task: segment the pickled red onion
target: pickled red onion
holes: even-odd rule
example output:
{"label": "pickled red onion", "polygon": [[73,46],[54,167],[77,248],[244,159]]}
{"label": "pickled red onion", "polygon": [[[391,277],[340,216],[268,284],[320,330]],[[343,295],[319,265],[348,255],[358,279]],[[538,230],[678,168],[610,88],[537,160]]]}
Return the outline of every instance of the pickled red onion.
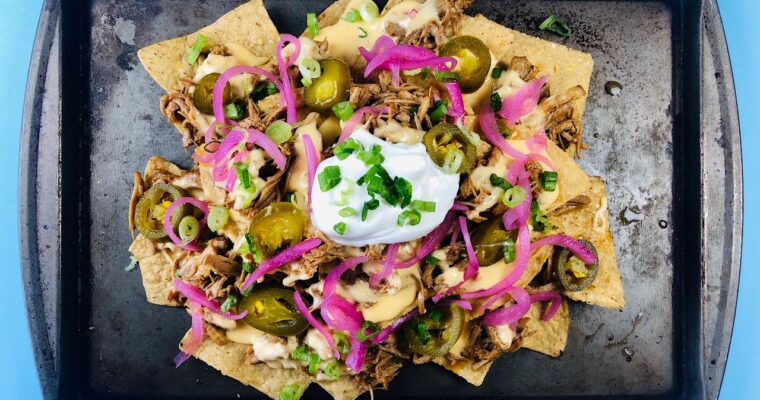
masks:
{"label": "pickled red onion", "polygon": [[247,310],[246,310],[239,314],[235,314],[228,312],[222,312],[219,304],[212,300],[208,299],[202,290],[192,285],[177,278],[174,278],[174,288],[183,295],[191,302],[196,305],[204,307],[213,313],[221,315],[226,318],[232,320],[238,320],[244,318],[247,314]]}
{"label": "pickled red onion", "polygon": [[472,304],[463,299],[454,299],[456,300],[452,300],[448,303],[453,304],[454,304],[465,310],[472,310]]}
{"label": "pickled red onion", "polygon": [[396,268],[399,269],[407,268],[422,260],[431,253],[432,253],[436,246],[441,243],[444,238],[455,221],[455,211],[449,211],[441,224],[423,238],[422,245],[413,258],[397,263]]}
{"label": "pickled red onion", "polygon": [[[281,94],[285,99],[287,111],[287,121],[290,125],[297,123],[297,114],[295,97],[287,69],[295,63],[301,51],[301,44],[299,39],[292,35],[288,34],[283,34],[277,44],[276,57],[282,83]],[[288,42],[294,44],[294,50],[290,58],[284,62],[282,55],[283,45]]]}
{"label": "pickled red onion", "polygon": [[313,186],[314,180],[318,166],[320,161],[314,144],[309,134],[304,134],[302,137],[303,143],[306,159],[307,169],[308,189],[307,193],[308,203],[311,204],[311,193]]}
{"label": "pickled red onion", "polygon": [[208,205],[203,201],[190,197],[181,197],[172,202],[171,204],[164,213],[163,226],[166,232],[173,243],[183,249],[196,252],[203,249],[197,245],[197,237],[189,243],[184,243],[175,233],[171,223],[171,216],[178,207],[185,204],[191,204],[199,209],[204,213],[204,217],[199,222],[199,231],[204,228],[209,210]]}
{"label": "pickled red onion", "polygon": [[510,287],[506,292],[512,295],[516,303],[508,307],[493,311],[486,314],[483,319],[482,324],[487,327],[492,326],[511,324],[518,321],[521,318],[529,311],[531,303],[531,299],[524,289],[517,287]]}
{"label": "pickled red onion", "polygon": [[499,112],[500,116],[507,120],[508,126],[512,127],[524,116],[531,112],[537,106],[540,96],[541,89],[546,81],[547,77],[545,76],[540,78],[532,80],[522,87],[516,92],[503,98],[502,102],[502,106]]}
{"label": "pickled red onion", "polygon": [[[212,106],[215,119],[215,123],[222,123],[228,124],[231,122],[226,119],[224,112],[223,96],[224,88],[230,79],[235,76],[242,73],[249,73],[264,76],[275,84],[280,92],[284,92],[283,84],[277,80],[275,76],[269,72],[257,67],[240,65],[232,67],[223,72],[217,80],[212,93]],[[213,131],[214,123],[206,132],[205,138],[208,142]],[[290,106],[287,107],[290,111]]]}
{"label": "pickled red onion", "polygon": [[472,245],[470,235],[467,226],[467,219],[463,216],[459,216],[459,224],[461,233],[464,240],[468,256],[468,265],[464,273],[463,279],[466,281],[470,279],[476,275],[479,269],[479,265],[476,254]]}
{"label": "pickled red onion", "polygon": [[294,261],[298,259],[308,252],[321,245],[322,241],[317,238],[310,238],[302,241],[282,251],[273,257],[263,261],[249,276],[240,288],[241,292],[245,292],[248,288],[252,286],[255,281],[283,265]]}
{"label": "pickled red onion", "polygon": [[335,292],[337,284],[342,274],[348,270],[353,268],[359,264],[367,261],[369,257],[363,256],[359,256],[347,260],[335,267],[328,273],[323,286],[323,296],[326,298],[332,296]]}
{"label": "pickled red onion", "polygon": [[455,117],[456,122],[459,124],[463,123],[463,120],[465,113],[463,96],[460,88],[458,82],[455,81],[445,82],[444,84],[449,94],[451,106],[448,110],[448,115]]}
{"label": "pickled red onion", "polygon": [[547,245],[555,245],[565,247],[571,251],[582,261],[586,264],[594,264],[598,262],[598,260],[594,253],[579,241],[567,235],[557,234],[555,235],[550,235],[538,240],[531,244],[531,252],[536,250],[538,248]]}
{"label": "pickled red onion", "polygon": [[558,292],[552,291],[545,291],[543,292],[538,292],[530,295],[530,299],[531,303],[546,301],[552,301],[548,309],[547,309],[542,317],[542,321],[547,321],[551,319],[556,313],[559,309],[562,302],[562,297]]}
{"label": "pickled red onion", "polygon": [[386,278],[392,275],[396,261],[396,257],[400,244],[398,243],[394,243],[389,246],[387,252],[385,261],[383,267],[381,271],[371,276],[369,280],[370,287],[375,288],[380,284],[381,280]]}
{"label": "pickled red onion", "polygon": [[186,343],[184,343],[180,352],[174,359],[175,367],[179,367],[183,363],[200,348],[203,340],[203,321],[202,312],[200,306],[190,301],[191,317],[191,333],[190,337]]}
{"label": "pickled red onion", "polygon": [[338,144],[342,142],[346,139],[352,134],[354,130],[356,125],[362,121],[362,117],[367,113],[375,115],[379,115],[382,113],[387,113],[389,108],[385,107],[381,108],[369,106],[365,106],[355,111],[354,113],[345,124],[343,128],[340,136],[338,140]]}
{"label": "pickled red onion", "polygon": [[331,332],[323,325],[310,313],[299,292],[297,290],[294,294],[294,302],[297,309],[311,325],[313,327],[322,335],[335,355],[336,359],[340,359],[340,353],[336,346]]}
{"label": "pickled red onion", "polygon": [[382,343],[393,333],[400,328],[400,327],[411,319],[419,315],[419,309],[415,307],[415,308],[393,321],[392,323],[380,330],[380,332],[374,337],[372,339],[373,342],[378,344]]}
{"label": "pickled red onion", "polygon": [[320,312],[323,319],[331,328],[338,330],[345,330],[354,333],[360,329],[364,319],[362,313],[357,310],[355,305],[341,297],[334,294],[323,299]]}
{"label": "pickled red onion", "polygon": [[249,128],[247,130],[249,134],[247,142],[258,146],[267,152],[280,170],[285,169],[287,160],[276,144],[265,134],[255,129]]}

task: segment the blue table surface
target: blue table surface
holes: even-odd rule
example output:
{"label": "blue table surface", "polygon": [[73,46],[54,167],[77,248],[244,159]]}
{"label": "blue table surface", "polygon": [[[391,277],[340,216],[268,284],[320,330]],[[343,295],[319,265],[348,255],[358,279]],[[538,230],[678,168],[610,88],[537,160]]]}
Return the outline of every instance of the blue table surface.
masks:
{"label": "blue table surface", "polygon": [[[0,0],[0,61],[0,75],[6,95],[0,96],[0,120],[5,128],[6,144],[0,147],[0,176],[7,184],[0,187],[0,199],[5,199],[0,217],[0,253],[6,261],[8,286],[0,292],[0,302],[5,310],[5,327],[0,330],[0,393],[0,399],[36,399],[41,397],[34,364],[25,311],[19,262],[17,218],[18,197],[17,184],[19,137],[20,125],[27,72],[31,50],[42,0]],[[756,44],[760,36],[760,26],[755,19],[760,13],[760,3],[756,0],[719,0],[720,7],[729,44],[741,120],[745,178],[745,205],[760,205],[760,172],[760,157],[754,157],[756,151],[760,154],[760,138],[756,127],[760,125],[760,101],[754,95],[760,92],[760,81],[755,73],[760,63],[760,47]],[[752,246],[760,241],[760,213],[752,207],[745,207],[743,258],[738,307],[727,368],[721,392],[721,400],[758,398],[760,391],[760,371],[756,363],[760,356],[760,341],[757,334],[760,330],[760,320],[753,315],[760,307],[760,297],[753,293],[753,285],[760,283],[760,271],[754,269],[752,260],[760,257],[760,246]]]}

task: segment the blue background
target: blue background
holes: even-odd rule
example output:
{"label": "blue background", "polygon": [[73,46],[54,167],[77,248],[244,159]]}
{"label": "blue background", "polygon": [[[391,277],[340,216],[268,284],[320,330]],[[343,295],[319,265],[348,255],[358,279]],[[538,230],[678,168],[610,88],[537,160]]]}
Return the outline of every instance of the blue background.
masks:
{"label": "blue background", "polygon": [[[4,199],[0,213],[0,251],[5,262],[4,286],[0,289],[0,304],[5,309],[0,336],[0,399],[37,399],[41,397],[34,365],[25,312],[19,263],[17,218],[17,175],[20,125],[29,59],[42,0],[0,0],[0,80],[3,93],[0,97],[0,119],[6,138],[0,148],[0,179],[0,199]],[[745,213],[743,257],[738,309],[727,369],[721,394],[721,400],[760,398],[760,368],[756,365],[760,357],[760,320],[756,315],[760,305],[760,297],[753,286],[760,284],[760,271],[753,269],[753,261],[760,258],[760,246],[752,245],[760,242],[760,212],[754,207],[760,198],[760,157],[755,156],[760,152],[760,138],[757,131],[760,121],[760,81],[756,73],[760,65],[760,24],[756,21],[760,12],[760,3],[756,0],[719,0],[729,46],[739,104],[745,176]]]}

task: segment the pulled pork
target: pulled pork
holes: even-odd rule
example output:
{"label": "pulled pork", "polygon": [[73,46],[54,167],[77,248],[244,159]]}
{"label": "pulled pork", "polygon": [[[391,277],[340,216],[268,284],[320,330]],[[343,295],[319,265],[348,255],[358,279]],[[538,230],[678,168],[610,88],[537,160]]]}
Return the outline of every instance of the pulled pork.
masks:
{"label": "pulled pork", "polygon": [[523,333],[528,319],[523,318],[518,321],[514,338],[510,343],[502,343],[495,331],[494,328],[483,328],[480,323],[471,323],[470,325],[472,330],[471,337],[474,338],[472,344],[468,346],[462,353],[462,357],[473,362],[472,369],[478,369],[490,362],[497,359],[503,354],[509,352],[513,352],[520,348],[522,344]]}
{"label": "pulled pork", "polygon": [[436,7],[438,10],[439,21],[432,21],[413,31],[407,33],[405,29],[397,24],[391,23],[387,28],[387,32],[392,36],[399,38],[399,44],[420,46],[431,50],[437,52],[448,37],[454,36],[458,33],[459,21],[463,14],[464,9],[469,6],[472,0],[436,0]]}
{"label": "pulled pork", "polygon": [[395,378],[402,366],[402,362],[400,358],[392,353],[375,346],[371,346],[366,357],[365,368],[362,372],[356,375],[354,379],[364,388],[371,391],[375,388],[381,387],[386,391],[391,380]]}
{"label": "pulled pork", "polygon": [[218,237],[210,240],[207,246],[200,255],[198,260],[194,262],[181,263],[177,271],[181,279],[203,290],[209,299],[224,300],[233,288],[232,284],[241,273],[241,267],[239,263],[220,254],[225,252],[231,247],[231,243],[225,238]]}

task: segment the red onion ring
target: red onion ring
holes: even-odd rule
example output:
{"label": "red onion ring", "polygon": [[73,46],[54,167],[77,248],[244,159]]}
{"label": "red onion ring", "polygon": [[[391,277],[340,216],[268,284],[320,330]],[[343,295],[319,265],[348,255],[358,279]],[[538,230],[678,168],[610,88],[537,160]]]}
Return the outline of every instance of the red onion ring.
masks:
{"label": "red onion ring", "polygon": [[334,268],[328,273],[323,286],[323,297],[327,298],[331,296],[335,293],[336,287],[341,275],[348,270],[353,268],[358,265],[367,261],[369,257],[363,256],[358,256],[345,261]]}
{"label": "red onion ring", "polygon": [[444,85],[448,92],[451,102],[451,107],[448,111],[448,115],[455,117],[457,123],[461,124],[465,115],[464,101],[461,90],[457,81],[452,81],[444,83]]}
{"label": "red onion ring", "polygon": [[213,313],[221,315],[226,318],[232,320],[238,320],[243,318],[249,313],[245,310],[239,314],[235,314],[228,312],[222,312],[219,304],[212,300],[208,299],[202,290],[178,278],[175,278],[173,283],[176,290],[185,296],[194,304],[204,307]]}
{"label": "red onion ring", "polygon": [[322,244],[321,240],[317,238],[310,238],[302,241],[282,251],[273,257],[265,260],[249,276],[240,288],[241,292],[244,292],[256,281],[267,274],[275,270],[281,266],[294,261],[300,258],[306,253],[312,250]]}
{"label": "red onion ring", "polygon": [[348,331],[353,334],[359,330],[364,320],[363,314],[357,310],[354,304],[337,295],[332,295],[323,299],[320,312],[323,319],[332,329]]}

